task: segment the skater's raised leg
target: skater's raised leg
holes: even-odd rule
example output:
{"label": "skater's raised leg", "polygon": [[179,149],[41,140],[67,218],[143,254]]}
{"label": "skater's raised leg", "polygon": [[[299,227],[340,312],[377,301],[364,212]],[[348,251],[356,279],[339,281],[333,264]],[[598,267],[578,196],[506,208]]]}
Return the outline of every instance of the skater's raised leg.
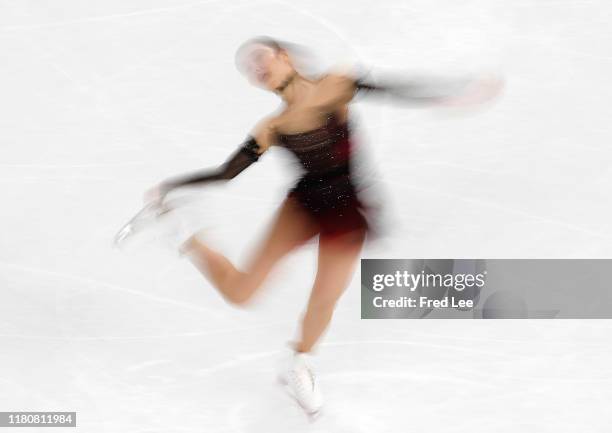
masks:
{"label": "skater's raised leg", "polygon": [[184,244],[183,249],[192,262],[213,285],[227,301],[236,304],[243,304],[248,302],[273,268],[285,255],[306,242],[317,234],[318,228],[299,205],[291,198],[287,198],[282,204],[271,225],[249,262],[244,271],[237,269],[226,257],[204,244],[200,238],[193,236]]}

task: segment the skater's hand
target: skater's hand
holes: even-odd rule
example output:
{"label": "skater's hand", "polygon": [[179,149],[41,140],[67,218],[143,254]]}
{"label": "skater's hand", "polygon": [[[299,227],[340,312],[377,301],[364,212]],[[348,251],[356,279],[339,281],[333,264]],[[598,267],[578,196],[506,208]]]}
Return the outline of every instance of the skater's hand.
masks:
{"label": "skater's hand", "polygon": [[471,81],[461,93],[455,96],[445,99],[441,104],[442,106],[449,107],[465,107],[476,106],[493,100],[500,94],[504,84],[503,78],[498,75],[490,74],[480,76]]}

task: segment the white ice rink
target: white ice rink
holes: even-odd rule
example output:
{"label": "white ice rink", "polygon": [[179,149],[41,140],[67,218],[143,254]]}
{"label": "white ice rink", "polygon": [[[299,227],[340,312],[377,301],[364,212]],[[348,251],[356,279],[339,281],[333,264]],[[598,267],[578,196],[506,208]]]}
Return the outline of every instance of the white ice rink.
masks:
{"label": "white ice rink", "polygon": [[[373,1],[0,0],[0,240],[0,411],[77,411],[78,428],[52,430],[91,433],[222,433],[410,433],[562,433],[612,432],[612,321],[597,320],[360,320],[359,272],[340,303],[332,327],[319,348],[316,363],[327,402],[324,416],[312,425],[273,381],[278,358],[294,334],[315,273],[315,246],[310,245],[283,262],[252,309],[230,308],[190,264],[151,242],[121,252],[111,248],[112,235],[140,206],[143,191],[167,176],[219,163],[242,141],[256,122],[279,105],[275,96],[249,86],[234,68],[234,50],[245,39],[262,33],[307,45],[320,57],[320,66],[355,62],[387,70],[448,72],[499,71],[507,78],[504,93],[494,105],[467,115],[410,109],[364,101],[353,106],[361,122],[363,140],[387,196],[390,236],[363,251],[363,258],[606,258],[612,257],[611,149],[612,3],[604,0],[439,0]],[[284,154],[273,150],[231,184],[201,191],[200,212],[215,245],[239,264],[251,250],[295,176]]]}

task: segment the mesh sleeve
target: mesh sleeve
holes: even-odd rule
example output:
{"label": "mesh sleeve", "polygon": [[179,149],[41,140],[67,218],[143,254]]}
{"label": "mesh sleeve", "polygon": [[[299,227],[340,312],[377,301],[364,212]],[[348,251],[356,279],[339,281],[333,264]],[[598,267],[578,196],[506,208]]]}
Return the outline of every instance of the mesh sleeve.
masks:
{"label": "mesh sleeve", "polygon": [[253,136],[249,136],[237,150],[222,164],[218,167],[214,168],[205,169],[174,178],[169,179],[163,183],[165,187],[166,192],[179,187],[191,185],[200,185],[211,182],[229,180],[235,177],[260,158],[260,147]]}
{"label": "mesh sleeve", "polygon": [[370,77],[359,77],[355,82],[356,94],[363,96],[368,96],[389,97],[396,102],[412,105],[428,105],[440,102],[461,93],[465,88],[470,80],[461,78],[454,79],[429,77],[415,77],[409,80],[389,77],[382,80],[374,80]]}

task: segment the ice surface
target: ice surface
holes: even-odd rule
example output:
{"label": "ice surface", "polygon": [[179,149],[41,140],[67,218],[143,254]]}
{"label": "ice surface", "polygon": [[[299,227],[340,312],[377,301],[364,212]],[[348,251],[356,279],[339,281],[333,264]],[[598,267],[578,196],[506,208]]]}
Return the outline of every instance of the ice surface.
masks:
{"label": "ice surface", "polygon": [[[318,351],[317,364],[327,400],[325,416],[311,425],[274,382],[274,369],[287,341],[294,336],[316,265],[314,244],[288,258],[273,276],[255,307],[246,311],[228,307],[190,265],[151,243],[122,252],[110,248],[114,232],[140,207],[143,190],[169,175],[220,162],[263,116],[277,108],[276,97],[250,87],[233,67],[233,50],[246,38],[264,33],[305,44],[320,56],[321,67],[355,62],[384,69],[453,72],[500,70],[507,79],[503,97],[491,107],[469,115],[416,110],[363,102],[353,108],[362,122],[363,140],[387,194],[392,236],[364,251],[363,258],[605,258],[612,254],[610,86],[612,71],[610,20],[612,4],[605,1],[508,0],[349,2],[111,0],[35,2],[0,0],[0,191],[4,200],[1,212],[0,275],[0,410],[77,410],[78,431],[89,432],[498,432],[607,432],[611,423],[612,371],[611,322],[598,320],[482,321],[408,320],[360,321],[358,273],[340,304],[332,327]],[[200,211],[217,246],[239,264],[257,239],[294,176],[282,154],[273,151],[229,186],[203,191]]]}

